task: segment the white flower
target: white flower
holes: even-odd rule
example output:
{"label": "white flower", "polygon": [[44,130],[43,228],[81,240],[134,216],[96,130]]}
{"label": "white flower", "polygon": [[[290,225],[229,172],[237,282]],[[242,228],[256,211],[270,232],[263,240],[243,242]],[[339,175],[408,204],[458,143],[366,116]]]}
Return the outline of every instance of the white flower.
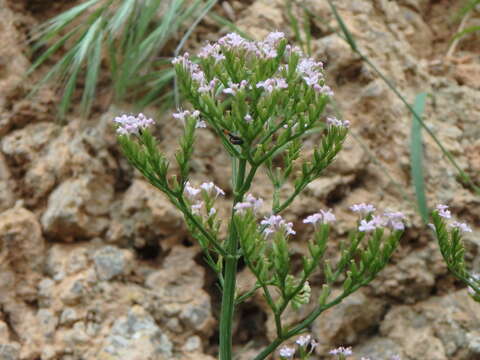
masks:
{"label": "white flower", "polygon": [[311,335],[307,334],[308,335],[303,335],[296,339],[298,340],[294,341],[300,346],[303,347],[309,344],[311,340],[312,340]]}
{"label": "white flower", "polygon": [[245,210],[251,208],[255,212],[259,210],[263,204],[263,199],[259,198],[255,198],[252,194],[248,194],[244,202],[240,202],[236,204],[235,204],[234,208],[237,213],[240,214],[244,213]]}
{"label": "white flower", "polygon": [[348,348],[343,347],[339,347],[339,348],[331,350],[329,353],[329,354],[334,355],[342,355],[347,356],[352,355],[352,352],[351,347],[346,347]]}
{"label": "white flower", "polygon": [[191,206],[192,213],[198,215],[199,215],[200,211],[204,204],[202,201],[201,201]]}
{"label": "white flower", "polygon": [[350,122],[347,120],[339,120],[335,117],[327,117],[327,124],[331,126],[344,127],[348,128],[350,126]]}
{"label": "white flower", "polygon": [[192,111],[194,112],[187,111],[189,110],[182,111],[178,110],[178,112],[172,114],[172,116],[176,119],[181,120],[183,123],[187,117],[191,117],[198,118],[200,114],[201,113],[197,110]]}
{"label": "white flower", "polygon": [[205,128],[207,127],[207,123],[205,121],[201,120],[197,121],[197,122],[195,127],[198,128]]}
{"label": "white flower", "polygon": [[405,219],[405,215],[401,212],[394,212],[386,211],[384,214],[385,219],[386,217],[385,226],[389,227],[394,230],[404,230],[405,226],[402,220]]}
{"label": "white flower", "polygon": [[350,208],[353,212],[357,212],[361,213],[366,214],[373,212],[376,210],[374,206],[372,204],[360,203],[359,204],[355,204],[350,207]]}
{"label": "white flower", "polygon": [[252,123],[253,119],[251,115],[250,114],[246,114],[244,118],[244,120],[248,123]]}
{"label": "white flower", "polygon": [[329,210],[322,210],[318,213],[313,214],[309,216],[303,220],[303,223],[309,223],[315,225],[319,222],[325,224],[336,221],[336,218],[331,209]]}
{"label": "white flower", "polygon": [[288,88],[288,84],[284,78],[271,78],[263,81],[258,82],[256,85],[257,88],[264,88],[266,92],[270,93],[278,89]]}
{"label": "white flower", "polygon": [[121,135],[138,134],[141,130],[145,129],[155,123],[152,118],[148,118],[143,114],[141,113],[136,116],[130,115],[125,114],[114,118],[114,122],[118,124],[117,133]]}
{"label": "white flower", "polygon": [[451,213],[449,209],[448,211],[448,207],[447,205],[439,204],[436,206],[436,210],[438,211],[439,216],[440,216],[446,219],[450,219],[451,217]]}
{"label": "white flower", "polygon": [[184,190],[188,197],[193,199],[194,198],[199,194],[200,194],[201,190],[191,186],[190,184],[191,183],[187,181],[186,185],[185,183],[185,188]]}
{"label": "white flower", "polygon": [[212,195],[213,191],[214,192],[216,197],[220,195],[224,196],[225,194],[225,193],[221,188],[217,186],[212,182],[205,182],[200,185],[200,188],[206,191],[208,195]]}
{"label": "white flower", "polygon": [[449,225],[450,227],[458,229],[463,232],[472,232],[472,230],[469,225],[463,222],[454,221]]}
{"label": "white flower", "polygon": [[384,224],[381,218],[377,216],[373,216],[372,220],[368,221],[366,219],[362,219],[358,228],[359,232],[368,232],[373,231]]}
{"label": "white flower", "polygon": [[265,225],[268,227],[264,229],[264,234],[267,236],[271,234],[280,230],[284,230],[287,236],[288,235],[295,235],[296,233],[293,229],[293,223],[289,222],[288,223],[279,215],[271,215],[270,217],[266,217],[261,221],[261,225]]}
{"label": "white flower", "polygon": [[[472,273],[470,276],[472,282],[473,282],[478,286],[476,287],[480,287],[480,274],[476,273]],[[468,286],[468,292],[472,295],[476,295],[476,293],[474,289],[470,286]]]}
{"label": "white flower", "polygon": [[208,216],[210,217],[214,215],[214,213],[215,215],[217,211],[216,209],[212,207],[209,212]]}
{"label": "white flower", "polygon": [[247,41],[239,35],[236,33],[229,33],[223,37],[218,40],[219,44],[228,48],[238,48],[244,45]]}
{"label": "white flower", "polygon": [[280,357],[284,359],[289,359],[293,357],[295,353],[295,348],[291,347],[283,346],[285,347],[280,348],[279,353]]}
{"label": "white flower", "polygon": [[229,83],[229,87],[224,89],[223,92],[223,93],[235,95],[240,90],[244,89],[248,84],[249,83],[245,80],[243,80],[239,83]]}

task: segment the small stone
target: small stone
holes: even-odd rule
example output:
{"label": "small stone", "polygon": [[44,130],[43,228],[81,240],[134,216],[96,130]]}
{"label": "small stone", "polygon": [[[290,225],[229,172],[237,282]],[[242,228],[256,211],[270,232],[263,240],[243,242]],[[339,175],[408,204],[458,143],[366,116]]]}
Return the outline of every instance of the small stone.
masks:
{"label": "small stone", "polygon": [[173,346],[166,334],[162,333],[152,317],[141,306],[134,306],[130,310],[127,316],[123,316],[116,320],[104,345],[97,357],[100,360],[115,359],[119,360],[144,359],[171,360],[172,356],[172,352]]}
{"label": "small stone", "polygon": [[58,324],[58,319],[51,310],[47,309],[40,309],[37,313],[37,319],[39,320],[40,326],[41,329],[45,337],[50,338],[54,336],[57,324]]}
{"label": "small stone", "polygon": [[199,336],[190,336],[185,343],[182,348],[183,351],[188,352],[200,351],[201,349],[201,344],[202,346],[201,340]]}
{"label": "small stone", "polygon": [[131,271],[131,262],[133,258],[131,252],[124,250],[120,250],[119,248],[112,246],[105,246],[94,254],[93,258],[97,275],[100,280],[110,280],[118,276],[124,275]]}
{"label": "small stone", "polygon": [[54,281],[48,278],[45,278],[40,281],[38,285],[38,297],[39,307],[47,308],[50,307],[52,298],[53,290],[55,284]]}
{"label": "small stone", "polygon": [[62,293],[60,297],[63,303],[67,305],[75,305],[81,302],[83,298],[86,293],[86,289],[82,281],[83,280],[75,280],[71,286],[66,287],[64,291]]}
{"label": "small stone", "polygon": [[65,308],[62,312],[60,318],[60,324],[63,325],[69,325],[80,319],[80,317],[75,309],[71,308]]}
{"label": "small stone", "polygon": [[19,359],[20,344],[16,343],[8,343],[6,344],[0,344],[0,359],[3,360],[15,360]]}

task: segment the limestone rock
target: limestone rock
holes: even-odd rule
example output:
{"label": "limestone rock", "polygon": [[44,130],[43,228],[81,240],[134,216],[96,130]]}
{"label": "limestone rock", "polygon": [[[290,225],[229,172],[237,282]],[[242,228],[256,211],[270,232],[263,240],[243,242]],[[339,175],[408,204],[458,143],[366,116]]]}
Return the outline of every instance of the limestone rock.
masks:
{"label": "limestone rock", "polygon": [[167,360],[171,359],[172,353],[172,345],[169,339],[155,323],[152,317],[140,306],[135,306],[130,309],[127,316],[121,317],[115,321],[104,346],[97,356],[97,359],[104,360],[118,359],[123,360]]}
{"label": "limestone rock", "polygon": [[36,285],[39,280],[39,276],[44,262],[44,253],[45,245],[40,226],[36,216],[29,211],[23,208],[13,208],[0,214],[0,267],[2,274],[2,279],[0,282],[0,300],[5,297],[17,295],[25,299],[34,300],[36,296]]}
{"label": "limestone rock", "polygon": [[101,179],[86,175],[75,179],[67,180],[53,191],[49,198],[47,209],[42,217],[42,224],[46,233],[53,237],[67,241],[71,241],[77,238],[86,238],[100,235],[108,227],[108,221],[106,217],[113,197],[113,189],[111,183],[105,178]]}
{"label": "limestone rock", "polygon": [[133,255],[127,250],[121,250],[113,246],[107,246],[96,251],[93,257],[97,274],[100,280],[110,280],[119,276],[128,274],[132,267],[132,263]]}
{"label": "limestone rock", "polygon": [[319,354],[326,352],[336,344],[350,344],[358,342],[366,332],[371,331],[381,319],[384,313],[386,305],[385,301],[373,297],[369,297],[361,290],[347,297],[338,305],[326,311],[313,323],[312,330],[312,335],[316,338],[319,343],[318,350]]}

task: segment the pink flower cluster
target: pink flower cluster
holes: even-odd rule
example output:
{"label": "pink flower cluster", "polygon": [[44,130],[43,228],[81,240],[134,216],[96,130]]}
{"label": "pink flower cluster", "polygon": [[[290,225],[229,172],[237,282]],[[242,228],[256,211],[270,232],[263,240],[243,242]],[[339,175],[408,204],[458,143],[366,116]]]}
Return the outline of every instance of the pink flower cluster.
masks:
{"label": "pink flower cluster", "polygon": [[234,210],[235,210],[237,214],[243,214],[247,209],[251,209],[255,212],[256,212],[260,209],[263,204],[263,199],[259,198],[255,198],[252,194],[248,194],[244,202],[239,202],[234,206]]}
{"label": "pink flower cluster", "polygon": [[348,128],[350,125],[350,121],[346,120],[339,120],[335,117],[327,117],[327,121],[326,119],[327,124],[331,126],[344,127]]}
{"label": "pink flower cluster", "polygon": [[[184,192],[187,198],[188,198],[194,203],[191,208],[193,214],[200,215],[200,212],[206,203],[198,198],[202,191],[208,197],[212,197],[216,198],[221,195],[224,196],[225,192],[221,188],[217,186],[212,182],[205,182],[200,185],[199,188],[193,187],[188,181],[185,185]],[[212,216],[216,213],[216,209],[212,207],[209,209],[208,216]]]}
{"label": "pink flower cluster", "polygon": [[[451,213],[448,206],[442,204],[438,204],[436,207],[437,213],[438,211],[439,216],[445,219],[451,219]],[[471,228],[468,224],[464,222],[453,221],[448,225],[451,227],[457,229],[462,232],[472,232]],[[430,225],[433,226],[433,224]]]}
{"label": "pink flower cluster", "polygon": [[[173,114],[172,116],[176,119],[181,121],[184,123],[186,118],[189,117],[193,117],[197,119],[199,118],[200,113],[197,109],[191,112],[187,110],[184,111],[179,111]],[[197,120],[196,124],[196,128],[206,128],[207,125],[205,121],[201,120]]]}
{"label": "pink flower cluster", "polygon": [[335,217],[330,208],[330,210],[320,210],[320,212],[319,213],[315,213],[309,216],[303,220],[303,223],[308,224],[313,224],[315,227],[317,223],[323,224],[327,224],[336,221],[336,217]]}
{"label": "pink flower cluster", "polygon": [[118,117],[115,117],[114,122],[118,124],[117,133],[121,135],[138,134],[141,130],[146,128],[150,126],[154,123],[153,119],[147,117],[141,113],[136,116],[130,115],[125,114]]}
{"label": "pink flower cluster", "polygon": [[[404,222],[405,216],[403,213],[399,212],[385,211],[382,216],[374,215],[371,220],[363,219],[360,220],[360,224],[358,230],[362,232],[370,232],[382,227],[388,227],[394,230],[404,230],[405,228]],[[372,204],[359,203],[361,204],[355,204],[350,207],[351,211],[357,212],[364,216],[365,215],[373,213],[376,209]]]}
{"label": "pink flower cluster", "polygon": [[261,221],[261,225],[268,226],[263,230],[264,235],[268,236],[279,231],[284,231],[286,235],[294,235],[297,233],[293,229],[293,222],[287,222],[279,215],[271,215],[270,217],[266,217]]}
{"label": "pink flower cluster", "polygon": [[[225,60],[225,51],[233,51],[244,52],[258,59],[272,59],[277,57],[278,53],[278,47],[281,41],[285,39],[285,34],[282,32],[272,32],[262,41],[250,41],[235,33],[228,34],[221,38],[215,43],[209,43],[202,47],[198,54],[199,58],[204,59],[212,59],[217,63]],[[333,96],[333,90],[324,84],[323,63],[304,56],[298,48],[287,45],[286,50],[287,55],[294,52],[301,56],[296,68],[297,72],[307,85],[313,88],[317,92],[329,96]],[[212,92],[219,81],[217,78],[207,81],[205,74],[199,65],[192,62],[189,58],[189,53],[183,55],[175,58],[172,62],[174,64],[180,64],[191,74],[191,78],[198,84],[198,91],[202,93]],[[255,84],[256,88],[264,88],[267,93],[271,93],[276,89],[283,89],[288,87],[286,80],[281,77],[274,77],[261,81]],[[235,95],[238,90],[246,85],[242,82],[239,84],[231,84],[222,91],[225,93]],[[288,70],[288,65],[280,65],[280,70]]]}
{"label": "pink flower cluster", "polygon": [[257,88],[264,88],[264,89],[267,93],[271,93],[275,90],[288,88],[288,84],[284,78],[270,78],[263,81],[258,82],[256,85]]}

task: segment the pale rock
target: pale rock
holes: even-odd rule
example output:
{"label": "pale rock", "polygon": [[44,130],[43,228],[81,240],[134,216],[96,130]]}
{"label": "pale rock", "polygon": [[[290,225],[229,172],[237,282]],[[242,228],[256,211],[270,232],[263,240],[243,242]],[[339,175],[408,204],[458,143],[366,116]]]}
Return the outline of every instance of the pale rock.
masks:
{"label": "pale rock", "polygon": [[50,196],[48,202],[48,207],[42,217],[42,224],[46,233],[51,236],[62,240],[71,241],[77,238],[93,237],[101,234],[108,227],[108,220],[106,216],[108,212],[109,206],[113,198],[113,188],[111,183],[106,178],[100,179],[89,175],[85,175],[78,178],[67,180],[54,190]]}
{"label": "pale rock", "polygon": [[52,311],[48,309],[40,309],[37,313],[37,317],[42,333],[43,334],[45,338],[53,339],[58,322],[58,319]]}
{"label": "pale rock", "polygon": [[68,307],[64,309],[63,310],[60,316],[60,325],[70,325],[77,321],[81,318],[77,311],[74,308]]}
{"label": "pale rock", "polygon": [[402,349],[406,357],[413,358],[420,358],[426,354],[433,359],[446,360],[460,354],[462,359],[476,358],[480,356],[478,340],[471,336],[471,331],[480,332],[480,304],[475,302],[468,294],[466,290],[461,290],[442,297],[434,297],[410,307],[405,305],[394,307],[388,312],[381,324],[380,333],[397,343]]}
{"label": "pale rock", "polygon": [[0,269],[2,273],[2,280],[0,280],[0,299],[4,296],[15,296],[15,292],[21,298],[32,301],[36,298],[36,288],[44,262],[44,255],[45,243],[42,235],[41,228],[36,216],[29,211],[23,208],[13,208],[0,214]]}
{"label": "pale rock", "polygon": [[83,302],[84,299],[87,294],[87,289],[84,283],[84,278],[76,278],[68,279],[62,283],[62,289],[60,293],[60,298],[64,304],[69,306],[76,305]]}
{"label": "pale rock", "polygon": [[3,360],[17,360],[19,359],[20,349],[20,344],[13,342],[14,343],[0,344],[0,359]]}
{"label": "pale rock", "polygon": [[127,250],[122,250],[113,246],[106,246],[94,252],[93,259],[97,275],[100,280],[105,281],[111,280],[117,277],[126,275],[131,272],[132,268],[133,254]]}
{"label": "pale rock", "polygon": [[[372,331],[384,315],[386,305],[385,301],[372,297],[368,297],[361,289],[346,298],[338,305],[327,310],[312,324],[312,334],[319,343],[318,348],[319,353],[327,352],[331,348],[333,344],[351,344],[358,341],[362,333]],[[340,293],[330,295],[332,299]]]}
{"label": "pale rock", "polygon": [[186,352],[202,351],[201,350],[202,345],[201,338],[198,336],[192,336],[191,338],[190,336],[182,347],[182,350]]}
{"label": "pale rock", "polygon": [[158,244],[158,241],[172,238],[171,243],[179,242],[181,238],[185,236],[183,216],[168,200],[160,191],[145,181],[141,180],[135,180],[125,194],[120,208],[112,213],[113,220],[108,231],[107,236],[108,241],[113,242],[121,242],[126,243],[128,239],[133,239],[138,247],[142,247],[149,243]]}
{"label": "pale rock", "polygon": [[107,338],[96,358],[100,360],[111,360],[115,359],[122,360],[170,360],[172,356],[172,350],[173,346],[168,337],[157,325],[152,317],[140,306],[134,306],[129,311],[127,316],[123,316],[117,319],[113,325]]}
{"label": "pale rock", "polygon": [[11,176],[10,170],[2,153],[0,153],[0,212],[4,211],[13,206],[15,202],[14,185],[14,181]]}

